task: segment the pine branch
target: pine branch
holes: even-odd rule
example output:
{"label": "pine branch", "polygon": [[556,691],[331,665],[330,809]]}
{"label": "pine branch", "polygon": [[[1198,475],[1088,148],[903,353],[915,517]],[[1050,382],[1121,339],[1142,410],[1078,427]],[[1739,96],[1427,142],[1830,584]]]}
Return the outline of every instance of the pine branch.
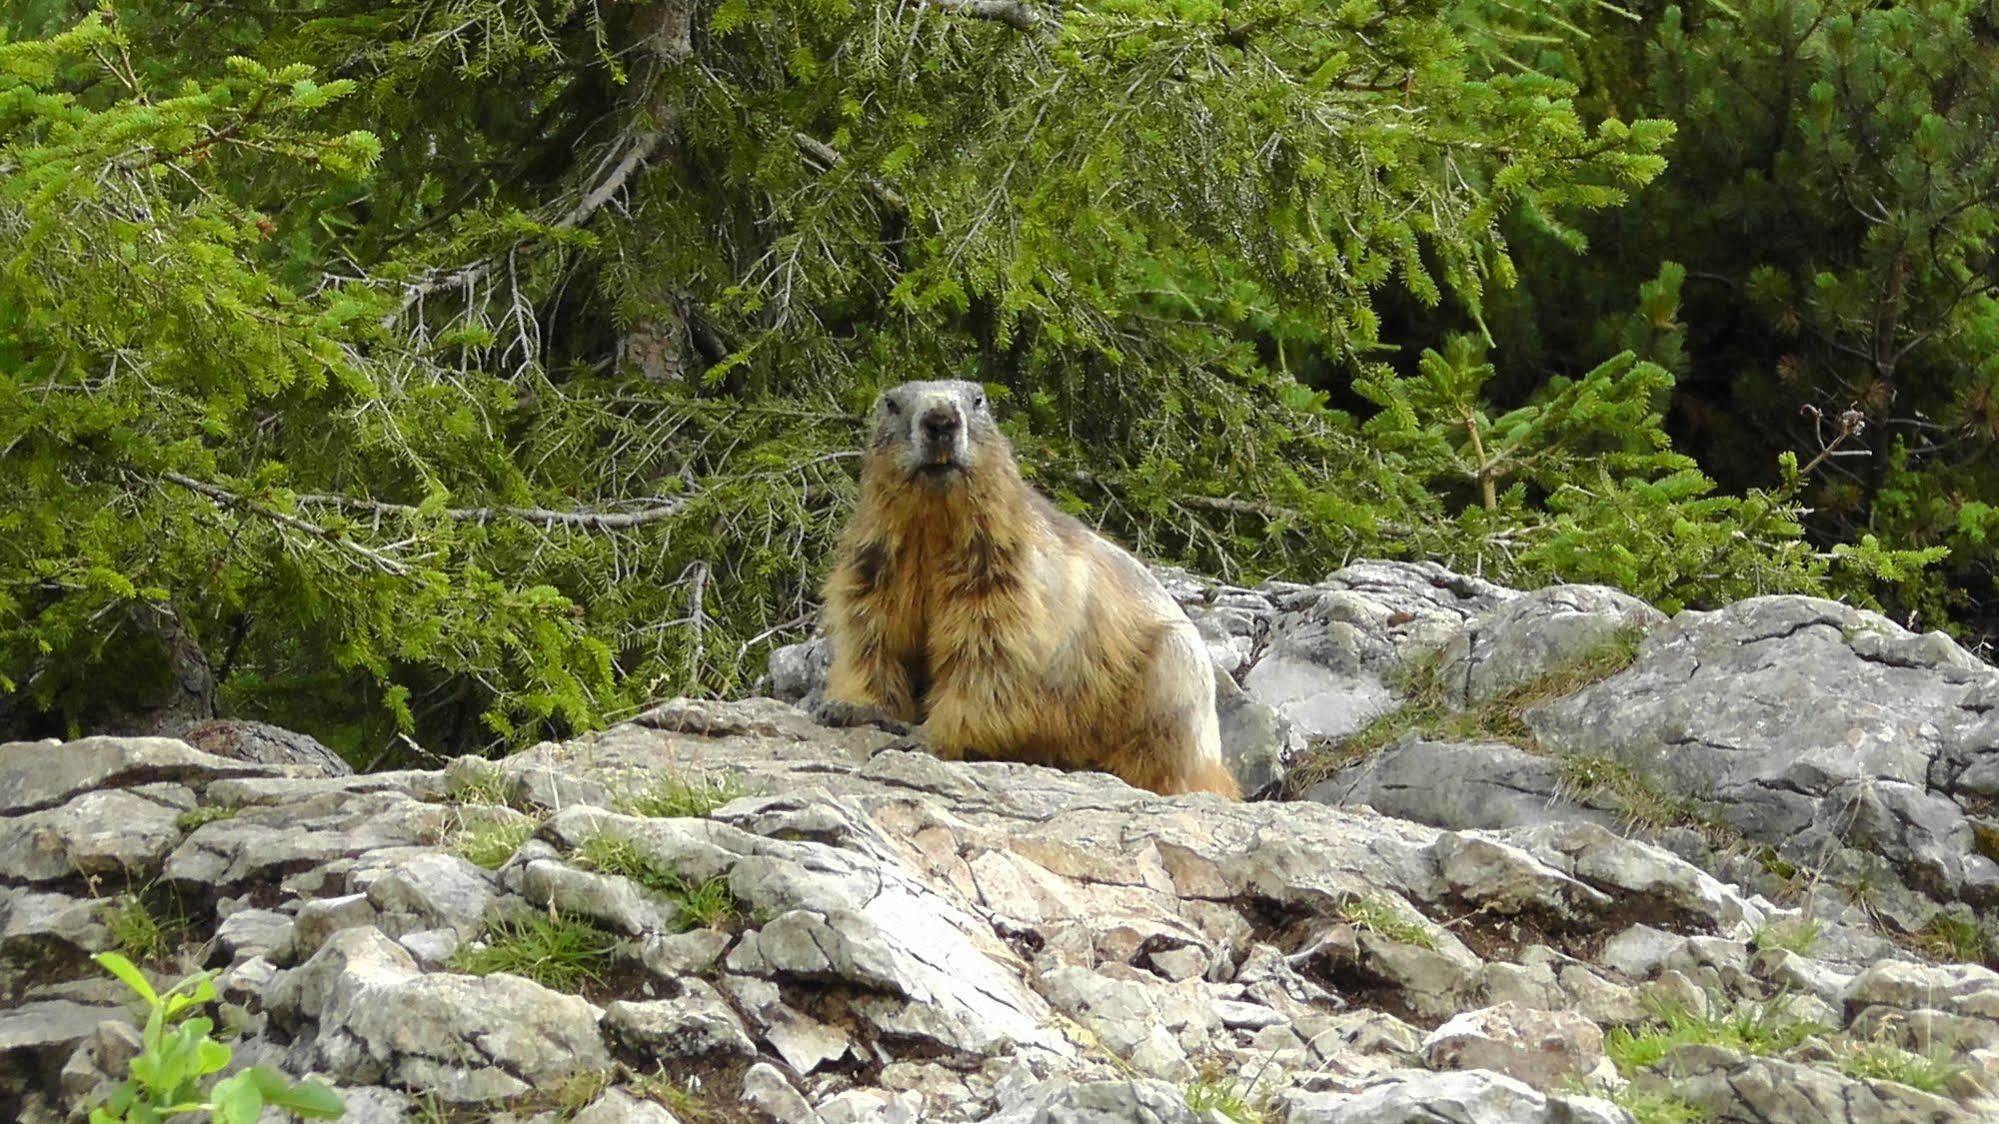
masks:
{"label": "pine branch", "polygon": [[1038,9],[1016,0],[923,0],[928,6],[944,11],[973,18],[1004,23],[1021,31],[1031,31],[1040,26],[1046,18]]}
{"label": "pine branch", "polygon": [[[836,150],[822,142],[804,133],[793,133],[794,143],[813,166],[822,173],[833,170],[844,162],[844,157]],[[871,195],[879,201],[897,210],[907,210],[906,202],[900,194],[871,175],[862,174],[861,181]]]}
{"label": "pine branch", "polygon": [[[629,512],[561,511],[536,507],[502,506],[440,509],[439,513],[455,521],[486,524],[502,517],[549,526],[568,526],[600,531],[629,529],[670,517],[684,510],[688,500],[681,498]],[[306,493],[295,496],[299,502],[326,505],[378,514],[412,517],[426,513],[419,507],[356,497],[328,494]]]}
{"label": "pine branch", "polygon": [[194,492],[227,507],[234,508],[269,520],[327,542],[358,555],[369,563],[388,573],[399,576],[407,575],[410,571],[405,563],[322,526],[260,504],[242,495],[170,470],[160,474],[160,478]]}
{"label": "pine branch", "polygon": [[[634,173],[645,166],[664,138],[663,132],[648,130],[631,135],[621,157],[603,178],[585,191],[574,206],[547,225],[553,230],[566,231],[582,227],[605,204],[621,192]],[[448,272],[438,273],[406,287],[404,299],[395,311],[382,321],[384,327],[391,327],[428,295],[443,290],[473,285],[490,273],[502,258],[496,254]]]}

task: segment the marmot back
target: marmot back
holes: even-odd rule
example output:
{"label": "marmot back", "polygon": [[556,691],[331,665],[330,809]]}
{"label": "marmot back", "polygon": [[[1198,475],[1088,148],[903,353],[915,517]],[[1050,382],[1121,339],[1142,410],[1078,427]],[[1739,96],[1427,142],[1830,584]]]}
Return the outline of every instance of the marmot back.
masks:
{"label": "marmot back", "polygon": [[1025,484],[977,383],[950,381],[907,383],[883,394],[875,405],[858,506],[846,529],[824,591],[832,661],[825,696],[835,706],[871,708],[905,722],[921,722],[932,750],[949,759],[977,756],[1104,771],[1161,794],[1208,791],[1239,799],[1240,789],[1222,761],[1214,700],[1214,671],[1202,640],[1180,607],[1134,557],[1055,508]]}

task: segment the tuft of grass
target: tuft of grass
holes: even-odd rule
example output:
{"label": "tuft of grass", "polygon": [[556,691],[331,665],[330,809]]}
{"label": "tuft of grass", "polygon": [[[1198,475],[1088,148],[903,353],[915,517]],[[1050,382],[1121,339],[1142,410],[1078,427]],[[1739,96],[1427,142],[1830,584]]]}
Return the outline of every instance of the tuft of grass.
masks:
{"label": "tuft of grass", "polygon": [[500,922],[490,927],[483,947],[464,947],[450,960],[452,970],[482,976],[501,971],[527,978],[558,991],[575,992],[587,983],[600,983],[610,968],[618,937],[583,919],[562,915],[538,915],[524,922]]}
{"label": "tuft of grass", "polygon": [[1988,936],[1985,927],[1977,922],[1939,911],[1914,936],[1913,942],[1919,950],[1938,959],[1958,962],[1983,963],[1987,960]]}
{"label": "tuft of grass", "polygon": [[196,807],[177,816],[175,821],[178,829],[184,833],[189,833],[206,824],[233,818],[243,810],[241,806],[216,804]]}
{"label": "tuft of grass", "polygon": [[609,1088],[615,1079],[615,1074],[610,1070],[580,1072],[558,1083],[546,1096],[546,1101],[555,1113],[557,1121],[568,1121],[586,1108]]}
{"label": "tuft of grass", "polygon": [[489,762],[454,769],[450,776],[447,798],[454,803],[508,807],[522,812],[532,812],[533,808],[523,801],[501,768]]}
{"label": "tuft of grass", "polygon": [[1620,631],[1578,658],[1493,698],[1460,709],[1451,705],[1443,678],[1441,649],[1410,660],[1394,678],[1394,684],[1407,699],[1403,706],[1348,737],[1314,746],[1294,770],[1291,791],[1299,792],[1374,754],[1412,731],[1437,740],[1464,742],[1500,742],[1536,753],[1544,752],[1525,720],[1526,712],[1547,702],[1568,696],[1629,666],[1635,658],[1644,632],[1632,627]]}
{"label": "tuft of grass", "polygon": [[663,866],[628,840],[606,833],[600,833],[581,843],[573,856],[582,864],[600,872],[628,878],[677,905],[688,928],[719,928],[740,914],[740,905],[729,890],[726,878],[719,876],[697,883],[685,879],[677,872]]}
{"label": "tuft of grass", "polygon": [[1800,918],[1765,924],[1756,931],[1751,941],[1758,949],[1781,948],[1803,956],[1809,956],[1815,947],[1823,926],[1816,919]]}
{"label": "tuft of grass", "polygon": [[1205,1076],[1184,1086],[1183,1095],[1188,1108],[1208,1120],[1220,1119],[1235,1124],[1266,1124],[1270,1119],[1252,1090],[1246,1090],[1240,1080],[1217,1076]]}
{"label": "tuft of grass", "polygon": [[1613,1029],[1605,1038],[1604,1051],[1625,1076],[1653,1067],[1683,1045],[1712,1045],[1754,1055],[1781,1055],[1811,1039],[1831,1034],[1831,1028],[1792,1016],[1781,1008],[1781,995],[1760,1003],[1745,1003],[1725,1014],[1700,1016],[1675,1004],[1652,1002],[1653,1023],[1636,1029],[1621,1027]]}
{"label": "tuft of grass", "polygon": [[484,869],[498,869],[532,836],[536,828],[532,822],[518,821],[490,821],[465,826],[457,832],[452,842],[453,852]]}
{"label": "tuft of grass", "polygon": [[667,773],[657,777],[642,789],[617,801],[617,810],[628,815],[655,818],[705,818],[719,808],[751,792],[749,788],[734,777],[705,777],[689,780]]}
{"label": "tuft of grass", "polygon": [[1653,833],[1672,827],[1687,827],[1699,831],[1715,849],[1727,850],[1746,845],[1741,834],[1713,816],[1699,800],[1667,791],[1622,762],[1600,755],[1576,754],[1561,756],[1556,770],[1562,791],[1571,798],[1609,806],[1634,827]]}
{"label": "tuft of grass", "polygon": [[1437,945],[1434,936],[1424,924],[1406,917],[1391,903],[1372,894],[1351,897],[1338,904],[1337,911],[1341,918],[1361,930],[1374,932],[1389,940],[1434,951]]}
{"label": "tuft of grass", "polygon": [[1627,1111],[1637,1124],[1705,1124],[1714,1118],[1709,1111],[1686,1100],[1677,1094],[1665,1090],[1641,1089],[1631,1083],[1619,1089],[1585,1088],[1581,1092],[1608,1100]]}
{"label": "tuft of grass", "polygon": [[652,1101],[664,1107],[677,1119],[685,1124],[715,1124],[742,1119],[745,1110],[732,1099],[721,1099],[701,1088],[699,1077],[690,1077],[682,1081],[669,1076],[663,1067],[657,1067],[653,1073],[634,1076],[630,1088],[634,1096]]}
{"label": "tuft of grass", "polygon": [[104,920],[116,949],[132,961],[157,963],[163,961],[181,942],[186,930],[185,922],[177,918],[162,919],[139,896],[127,896],[105,915]]}
{"label": "tuft of grass", "polygon": [[1841,1072],[1858,1080],[1882,1080],[1903,1084],[1932,1094],[1945,1095],[1946,1085],[1964,1069],[1941,1056],[1915,1053],[1885,1042],[1853,1043],[1840,1054],[1836,1064]]}

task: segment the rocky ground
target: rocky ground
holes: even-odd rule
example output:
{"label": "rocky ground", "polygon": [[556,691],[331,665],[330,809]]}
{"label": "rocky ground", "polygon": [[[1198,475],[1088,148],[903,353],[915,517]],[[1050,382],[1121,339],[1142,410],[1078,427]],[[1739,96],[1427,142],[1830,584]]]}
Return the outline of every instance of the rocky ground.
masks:
{"label": "rocky ground", "polygon": [[1426,565],[1361,563],[1310,586],[1221,587],[1167,575],[1211,643],[1223,692],[1225,739],[1254,802],[1155,797],[1108,778],[1001,763],[952,764],[894,747],[889,733],[817,727],[803,712],[824,662],[816,643],[778,652],[762,699],[666,703],[631,723],[501,760],[354,777],[302,748],[259,763],[225,755],[246,737],[106,738],[0,746],[0,1119],[63,1121],[103,1096],[138,1048],[129,994],[88,957],[122,949],[162,981],[218,968],[218,1024],[238,1066],[265,1063],[337,1085],[354,1120],[1457,1122],[1939,1121],[1999,1118],[1999,982],[1985,925],[1999,887],[1999,674],[1950,643],[1831,602],[1779,596],[1671,619],[1611,590],[1569,586],[1522,594]]}

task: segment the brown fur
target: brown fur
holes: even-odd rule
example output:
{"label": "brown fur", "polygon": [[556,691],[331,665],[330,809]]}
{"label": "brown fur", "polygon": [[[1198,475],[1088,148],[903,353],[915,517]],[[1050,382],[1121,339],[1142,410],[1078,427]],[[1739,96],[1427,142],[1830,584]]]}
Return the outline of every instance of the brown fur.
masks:
{"label": "brown fur", "polygon": [[955,393],[969,418],[959,454],[965,471],[943,473],[943,483],[915,471],[908,422],[877,407],[878,432],[863,467],[860,502],[846,529],[824,590],[833,658],[826,693],[831,702],[874,707],[905,722],[921,722],[932,750],[950,760],[972,755],[1110,772],[1139,787],[1165,794],[1205,791],[1240,799],[1240,789],[1221,760],[1214,705],[1213,669],[1199,636],[1177,604],[1134,558],[1054,508],[1025,483],[972,383],[914,384],[920,402]]}

